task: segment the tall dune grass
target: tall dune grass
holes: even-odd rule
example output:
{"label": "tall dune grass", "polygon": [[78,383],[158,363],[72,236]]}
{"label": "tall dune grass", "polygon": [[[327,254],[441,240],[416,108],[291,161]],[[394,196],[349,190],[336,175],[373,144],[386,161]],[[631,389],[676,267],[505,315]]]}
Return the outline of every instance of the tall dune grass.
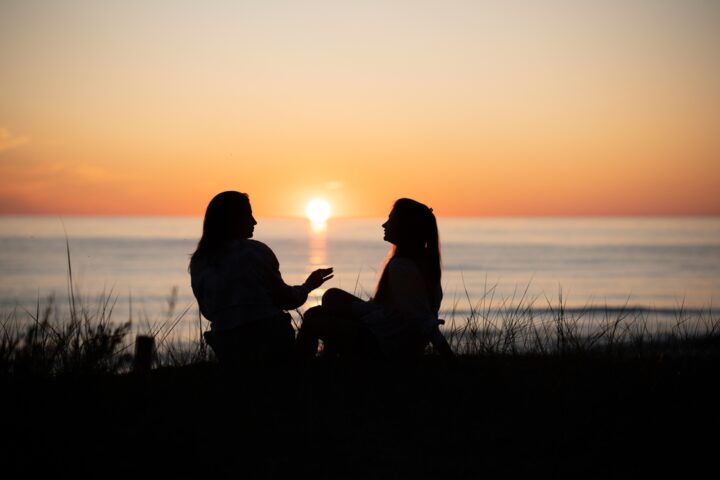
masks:
{"label": "tall dune grass", "polygon": [[[611,357],[665,355],[706,355],[720,352],[720,317],[710,309],[690,313],[679,307],[671,325],[667,326],[652,317],[652,313],[619,309],[602,313],[579,310],[568,312],[561,292],[556,303],[549,302],[543,314],[538,315],[533,302],[522,293],[516,297],[496,299],[491,286],[480,300],[470,306],[469,314],[461,316],[454,308],[441,327],[454,352],[461,356],[502,356],[535,355],[545,356],[596,355]],[[80,296],[75,288],[67,300],[72,308],[62,310],[53,296],[38,302],[34,311],[13,309],[0,320],[0,376],[33,376],[46,377],[63,375],[124,373],[131,370],[135,333],[155,338],[156,353],[154,367],[177,366],[209,361],[214,358],[203,339],[203,322],[195,306],[196,322],[186,321],[192,306],[175,313],[175,289],[168,298],[168,309],[163,318],[152,321],[146,318],[135,329],[131,320],[113,321],[113,308],[117,300],[112,291],[102,293],[94,299]],[[298,328],[302,321],[302,311],[298,311],[293,325]],[[179,325],[187,327],[190,331],[180,332]]]}
{"label": "tall dune grass", "polygon": [[[676,308],[673,324],[667,325],[652,317],[652,313],[625,308],[604,310],[593,307],[569,311],[561,288],[556,301],[544,298],[544,308],[536,309],[537,299],[528,297],[529,284],[522,289],[518,289],[509,297],[497,297],[495,286],[485,285],[484,294],[474,302],[465,289],[463,300],[469,307],[461,314],[456,300],[442,329],[455,353],[462,356],[534,355],[549,356],[586,355],[624,356],[663,355],[702,355],[720,352],[720,316],[711,309],[687,311],[682,303]],[[128,320],[117,322],[112,318],[117,297],[112,290],[103,292],[94,298],[81,295],[73,279],[69,241],[66,242],[68,274],[67,308],[62,310],[52,295],[42,302],[39,297],[33,311],[14,309],[0,318],[0,376],[22,376],[45,377],[80,374],[113,374],[131,371],[135,334],[153,337],[156,348],[153,367],[178,366],[214,360],[203,338],[203,321],[195,304],[191,303],[178,312],[176,287],[170,291],[165,314],[157,320],[141,314],[133,329],[132,301]],[[296,310],[295,329],[301,324],[303,311]],[[187,317],[194,308],[196,321],[187,321]],[[180,333],[181,324],[190,330]]]}
{"label": "tall dune grass", "polygon": [[196,340],[191,342],[179,340],[172,335],[191,309],[192,304],[185,307],[180,313],[176,313],[177,297],[177,288],[173,288],[168,299],[168,308],[163,318],[154,320],[141,313],[140,325],[133,329],[132,308],[132,297],[129,319],[117,322],[113,318],[114,309],[118,298],[112,290],[102,292],[95,298],[83,296],[73,278],[70,245],[66,239],[67,267],[67,308],[61,308],[53,294],[42,301],[39,296],[33,311],[15,308],[4,314],[0,321],[0,376],[20,376],[47,377],[80,374],[85,375],[123,373],[131,370],[134,342],[134,333],[153,337],[155,345],[154,366],[180,365],[208,360],[212,357],[202,337],[201,320],[198,313],[198,330]]}
{"label": "tall dune grass", "polygon": [[456,302],[444,327],[444,333],[454,351],[462,355],[616,355],[695,354],[720,353],[720,315],[711,308],[688,311],[682,302],[674,311],[671,321],[663,320],[659,311],[633,309],[627,303],[620,308],[600,307],[588,304],[584,308],[569,310],[561,287],[556,301],[544,298],[544,307],[536,308],[537,298],[528,298],[529,284],[524,289],[515,291],[510,297],[496,298],[496,286],[485,286],[484,293],[474,304],[465,290],[465,299],[469,306],[469,313],[463,316],[458,315]]}

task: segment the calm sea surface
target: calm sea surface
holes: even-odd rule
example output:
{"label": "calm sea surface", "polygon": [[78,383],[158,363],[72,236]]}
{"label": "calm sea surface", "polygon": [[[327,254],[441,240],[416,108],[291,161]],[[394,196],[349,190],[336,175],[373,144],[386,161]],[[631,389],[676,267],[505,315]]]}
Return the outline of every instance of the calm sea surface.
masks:
{"label": "calm sea surface", "polygon": [[[522,300],[539,311],[557,305],[560,288],[568,309],[613,309],[628,306],[638,310],[671,313],[682,305],[687,309],[707,309],[720,298],[720,218],[482,219],[439,219],[444,267],[443,283],[445,295],[441,314],[461,316],[484,298],[499,309]],[[53,293],[58,304],[68,304],[68,264],[65,236],[67,232],[76,291],[89,303],[110,292],[116,301],[113,316],[115,320],[160,321],[167,316],[170,294],[176,288],[176,314],[191,306],[185,322],[197,324],[197,311],[189,284],[188,259],[201,233],[202,218],[32,217],[0,217],[0,311],[7,312],[16,308],[34,311],[39,297],[42,304]],[[324,231],[314,231],[306,220],[260,219],[254,236],[276,251],[286,283],[301,284],[310,270],[325,265],[334,266],[337,276],[326,285],[344,288],[365,297],[372,292],[389,245],[382,240],[382,219],[331,220]],[[305,308],[317,303],[317,297],[312,297]]]}

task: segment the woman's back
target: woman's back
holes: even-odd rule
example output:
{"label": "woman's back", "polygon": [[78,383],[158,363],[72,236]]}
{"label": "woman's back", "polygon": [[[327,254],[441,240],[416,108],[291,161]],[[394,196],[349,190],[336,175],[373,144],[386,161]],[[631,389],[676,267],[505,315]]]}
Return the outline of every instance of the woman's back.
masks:
{"label": "woman's back", "polygon": [[191,285],[204,317],[211,321],[213,330],[226,330],[261,319],[279,315],[282,311],[273,302],[273,297],[271,277],[277,274],[279,266],[277,259],[271,249],[261,242],[249,239],[240,239],[231,241],[221,252],[217,252],[212,258],[202,257],[193,262],[191,266]]}
{"label": "woman's back", "polygon": [[386,271],[387,276],[386,293],[381,302],[371,302],[357,303],[354,307],[354,312],[365,326],[375,335],[382,351],[389,356],[394,356],[408,348],[408,342],[422,342],[429,332],[437,328],[439,306],[442,299],[442,291],[439,284],[429,291],[426,285],[420,269],[411,258],[395,257],[388,263]]}

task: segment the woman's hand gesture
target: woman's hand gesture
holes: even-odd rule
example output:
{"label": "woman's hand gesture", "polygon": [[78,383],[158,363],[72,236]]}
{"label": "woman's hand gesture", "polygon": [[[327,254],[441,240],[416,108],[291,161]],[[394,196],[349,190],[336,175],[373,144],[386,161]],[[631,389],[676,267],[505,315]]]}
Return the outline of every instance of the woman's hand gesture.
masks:
{"label": "woman's hand gesture", "polygon": [[326,281],[333,277],[333,268],[325,268],[323,269],[318,269],[312,272],[307,278],[303,285],[310,291],[311,291],[319,287]]}

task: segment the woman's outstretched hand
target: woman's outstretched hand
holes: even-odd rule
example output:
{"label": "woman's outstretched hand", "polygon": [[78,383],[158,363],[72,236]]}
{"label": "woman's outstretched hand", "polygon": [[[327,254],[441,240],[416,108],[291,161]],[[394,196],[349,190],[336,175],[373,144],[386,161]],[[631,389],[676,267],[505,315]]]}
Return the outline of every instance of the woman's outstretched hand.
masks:
{"label": "woman's outstretched hand", "polygon": [[311,291],[319,287],[326,281],[333,277],[333,268],[326,268],[322,269],[318,269],[312,272],[307,278],[303,285]]}

